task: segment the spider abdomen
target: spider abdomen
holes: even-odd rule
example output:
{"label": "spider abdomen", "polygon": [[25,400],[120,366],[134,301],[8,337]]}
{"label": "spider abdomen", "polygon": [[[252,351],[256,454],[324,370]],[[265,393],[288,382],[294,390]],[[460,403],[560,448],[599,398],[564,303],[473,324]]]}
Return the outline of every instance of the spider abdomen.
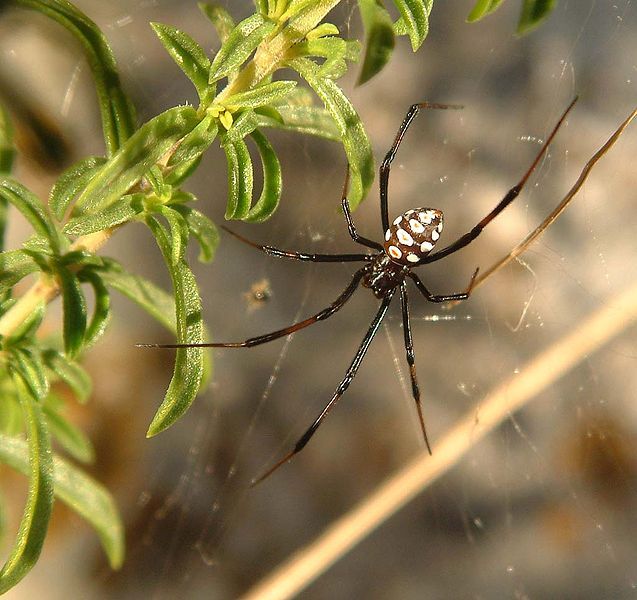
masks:
{"label": "spider abdomen", "polygon": [[401,265],[411,267],[422,261],[430,252],[439,238],[443,227],[443,215],[440,210],[428,208],[415,208],[407,211],[395,219],[385,234],[384,251],[391,260]]}

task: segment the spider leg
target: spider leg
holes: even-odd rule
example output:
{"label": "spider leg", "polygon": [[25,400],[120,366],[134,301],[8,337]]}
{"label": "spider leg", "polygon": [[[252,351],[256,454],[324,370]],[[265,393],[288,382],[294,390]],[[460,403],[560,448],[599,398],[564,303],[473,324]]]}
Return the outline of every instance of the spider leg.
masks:
{"label": "spider leg", "polygon": [[410,322],[407,288],[405,280],[400,283],[400,292],[403,323],[404,340],[407,360],[409,366],[412,389],[412,393],[416,406],[425,443],[430,455],[432,454],[431,447],[427,436],[421,401],[420,390],[417,378],[415,363],[415,357]]}
{"label": "spider leg", "polygon": [[475,285],[476,278],[478,274],[479,268],[476,268],[469,283],[469,284],[464,292],[442,295],[436,295],[431,293],[417,275],[412,272],[408,272],[407,274],[414,282],[418,289],[429,302],[438,303],[463,300],[469,297]]}
{"label": "spider leg", "polygon": [[195,343],[191,344],[187,343],[177,344],[136,344],[137,347],[152,348],[177,348],[200,347],[227,348],[238,348],[251,347],[272,341],[288,335],[313,324],[328,318],[342,308],[345,303],[349,300],[358,286],[366,271],[364,267],[355,272],[350,283],[334,302],[324,309],[310,317],[287,327],[270,333],[250,338],[241,342]]}
{"label": "spider leg", "polygon": [[338,385],[332,397],[316,419],[295,444],[294,448],[264,473],[252,482],[252,486],[256,485],[268,477],[281,466],[290,460],[305,447],[323,421],[352,382],[369,347],[373,338],[377,331],[388,309],[395,292],[395,288],[384,297],[379,309],[353,359],[344,377]]}
{"label": "spider leg", "polygon": [[305,253],[292,251],[282,250],[271,246],[258,244],[222,225],[220,227],[225,231],[242,242],[265,253],[265,254],[279,258],[287,258],[295,260],[314,262],[346,262],[369,261],[373,259],[373,255],[363,254],[325,254]]}
{"label": "spider leg", "polygon": [[380,183],[380,205],[383,235],[389,227],[388,204],[388,187],[391,164],[405,135],[407,130],[418,113],[422,109],[462,109],[463,107],[459,105],[452,105],[424,102],[411,105],[397,133],[394,141],[390,149],[387,153],[379,169]]}
{"label": "spider leg", "polygon": [[480,277],[475,280],[473,289],[482,284],[485,280],[521,254],[551,225],[566,208],[573,198],[578,192],[586,180],[597,161],[605,155],[615,143],[624,130],[637,115],[637,109],[635,109],[620,125],[602,147],[600,147],[584,166],[577,180],[561,201],[549,215],[522,241],[503,258],[481,273]]}
{"label": "spider leg", "polygon": [[495,217],[501,213],[519,194],[530,176],[535,169],[547,150],[550,144],[566,117],[577,101],[577,95],[572,101],[564,112],[537,154],[531,165],[516,185],[512,187],[494,209],[490,212],[475,226],[468,232],[446,247],[429,255],[423,260],[423,264],[436,261],[457,251],[471,243]]}
{"label": "spider leg", "polygon": [[352,218],[349,202],[347,198],[347,191],[349,179],[349,166],[347,166],[346,173],[342,192],[341,201],[342,208],[347,224],[349,234],[353,241],[360,244],[374,249],[379,251],[383,251],[383,246],[376,242],[360,235],[358,233]]}

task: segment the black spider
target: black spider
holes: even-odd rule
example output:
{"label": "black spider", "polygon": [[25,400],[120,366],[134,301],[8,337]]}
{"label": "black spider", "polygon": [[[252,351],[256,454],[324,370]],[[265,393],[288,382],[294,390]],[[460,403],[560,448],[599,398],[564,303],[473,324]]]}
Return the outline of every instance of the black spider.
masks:
{"label": "black spider", "polygon": [[423,102],[411,106],[398,131],[393,144],[380,166],[380,208],[384,239],[383,244],[359,235],[353,222],[346,194],[348,180],[346,176],[342,199],[342,206],[350,236],[354,241],[375,251],[370,254],[313,254],[282,250],[269,246],[259,245],[225,228],[231,235],[271,256],[311,262],[362,262],[367,263],[355,272],[348,286],[332,304],[309,318],[277,331],[248,339],[242,342],[186,344],[149,344],[144,346],[163,348],[206,347],[238,348],[256,346],[285,336],[329,317],[342,308],[360,285],[370,289],[382,302],[344,377],[324,409],[295,444],[294,448],[257,479],[253,481],[253,485],[261,481],[303,449],[353,380],[397,290],[401,301],[405,349],[410,370],[412,392],[417,408],[424,440],[430,453],[431,449],[426,433],[416,372],[410,320],[406,280],[410,278],[427,301],[436,303],[466,299],[471,293],[479,269],[476,269],[465,292],[441,295],[432,294],[412,269],[441,259],[470,244],[496,216],[517,197],[577,99],[576,97],[564,112],[528,169],[518,183],[510,189],[496,207],[468,232],[440,250],[432,252],[442,230],[444,216],[440,210],[428,208],[416,208],[403,213],[390,224],[388,214],[388,186],[391,163],[408,128],[420,109],[427,108],[439,109],[462,108],[458,106]]}

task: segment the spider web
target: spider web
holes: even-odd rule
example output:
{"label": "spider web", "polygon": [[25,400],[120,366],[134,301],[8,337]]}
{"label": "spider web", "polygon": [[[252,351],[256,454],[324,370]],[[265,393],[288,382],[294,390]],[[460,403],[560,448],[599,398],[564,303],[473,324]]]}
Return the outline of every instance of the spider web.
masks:
{"label": "spider web", "polygon": [[[177,426],[150,441],[143,434],[166,385],[172,356],[133,349],[134,342],[157,340],[163,333],[123,301],[109,338],[87,361],[96,379],[95,406],[103,418],[93,431],[100,459],[98,476],[116,494],[127,524],[128,558],[122,572],[112,573],[104,567],[92,533],[64,514],[55,521],[61,533],[49,543],[35,572],[15,594],[90,597],[238,597],[376,488],[385,478],[424,450],[410,390],[398,301],[390,312],[351,387],[301,455],[257,488],[248,490],[249,481],[287,451],[323,407],[351,360],[378,304],[364,289],[336,316],[295,336],[254,349],[215,352],[215,373],[209,391]],[[592,354],[479,444],[460,463],[336,563],[302,593],[305,598],[488,598],[633,597],[637,580],[636,463],[632,450],[637,434],[635,330],[628,330],[599,352]],[[409,132],[392,170],[389,211],[394,215],[415,206],[432,206],[445,211],[444,242],[470,229],[519,178],[573,94],[582,98],[524,192],[470,247],[419,273],[435,294],[463,290],[476,265],[486,269],[535,227],[569,189],[583,165],[635,105],[637,7],[630,1],[561,1],[547,23],[522,40],[512,36],[519,4],[512,0],[477,26],[464,24],[467,3],[436,3],[424,48],[414,56],[402,39],[389,66],[377,79],[351,93],[379,157],[386,151],[409,104],[418,100],[463,103],[465,111],[422,113]],[[427,426],[433,448],[459,417],[479,409],[488,391],[518,374],[529,361],[637,279],[634,250],[637,137],[633,128],[600,164],[569,210],[516,262],[495,275],[468,301],[452,308],[428,304],[410,287],[414,342]],[[271,260],[225,236],[213,266],[198,267],[207,319],[216,340],[237,340],[281,327],[321,309],[334,299],[350,279],[351,266],[306,264]],[[270,137],[281,155],[286,188],[279,213],[263,226],[234,228],[256,240],[284,248],[321,252],[351,251],[352,244],[337,208],[345,159],[338,145],[275,133]],[[106,30],[143,119],[195,96],[154,38],[147,21],[166,22],[188,31],[209,48],[210,30],[193,3],[154,1],[96,3],[77,3]],[[88,76],[82,62],[70,51],[53,102],[78,138],[82,153],[100,142],[85,136],[72,117],[85,109]],[[201,209],[219,223],[224,219],[225,167],[221,153],[211,152],[190,189],[199,196]],[[126,264],[136,255],[145,274],[169,285],[151,241],[124,230],[108,249]],[[376,190],[353,216],[361,233],[373,238],[381,237]],[[360,24],[352,2],[331,18],[356,36]],[[251,13],[250,2],[226,2],[237,20]],[[353,76],[343,84],[351,92]]]}

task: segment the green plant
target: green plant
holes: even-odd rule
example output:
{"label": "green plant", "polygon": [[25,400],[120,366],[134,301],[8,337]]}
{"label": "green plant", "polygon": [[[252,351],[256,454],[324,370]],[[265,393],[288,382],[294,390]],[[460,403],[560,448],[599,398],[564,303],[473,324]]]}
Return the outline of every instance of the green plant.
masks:
{"label": "green plant", "polygon": [[[191,237],[200,244],[200,261],[212,261],[218,241],[216,226],[192,205],[195,197],[181,189],[207,149],[218,140],[228,163],[227,219],[261,222],[273,214],[281,198],[282,174],[276,152],[262,131],[268,127],[323,137],[342,144],[351,168],[350,204],[354,207],[363,199],[374,178],[374,164],[370,143],[355,109],[335,81],[347,70],[347,61],[357,60],[361,43],[342,39],[336,26],[323,20],[340,0],[256,0],[256,13],[237,24],[220,5],[199,4],[216,31],[222,45],[213,59],[187,34],[165,24],[152,25],[162,44],[198,91],[199,106],[176,106],[137,127],[134,108],[120,84],[114,57],[98,26],[66,0],[13,0],[12,4],[40,12],[64,26],[82,44],[95,81],[105,141],[105,156],[87,156],[59,176],[45,203],[10,175],[15,152],[8,113],[0,109],[0,258],[0,460],[29,478],[27,501],[13,548],[0,574],[0,593],[12,588],[31,568],[41,552],[55,496],[70,506],[95,527],[113,569],[122,564],[124,551],[123,528],[111,496],[101,485],[68,460],[52,454],[51,437],[75,462],[89,463],[94,453],[87,437],[64,417],[64,402],[51,391],[51,382],[59,380],[70,388],[79,402],[88,401],[92,381],[76,360],[85,348],[98,342],[110,318],[110,291],[114,289],[130,298],[176,334],[178,343],[202,342],[204,333],[198,287],[184,254]],[[418,49],[426,36],[433,0],[393,0],[399,16],[395,22],[379,0],[358,0],[367,40],[358,82],[372,78],[389,60],[396,35],[407,35],[414,50]],[[123,264],[97,253],[116,230],[130,222],[145,223],[155,238],[174,285],[171,293],[128,271]],[[202,348],[178,349],[173,376],[165,397],[149,427],[149,437],[172,425],[188,408],[205,382],[206,362]],[[33,234],[20,249],[3,250],[8,205],[12,205],[32,224]],[[63,329],[58,339],[38,335],[49,302],[62,296]],[[519,31],[527,30],[547,13],[554,2],[525,0]],[[252,142],[261,160],[263,186],[258,198],[254,198],[252,161],[245,140]],[[478,2],[469,19],[476,20],[495,9],[502,1]],[[27,292],[15,298],[13,287],[28,275],[36,280]],[[91,288],[96,302],[89,316],[84,287]],[[302,83],[278,77],[294,70]],[[315,94],[323,105],[314,105]]]}

